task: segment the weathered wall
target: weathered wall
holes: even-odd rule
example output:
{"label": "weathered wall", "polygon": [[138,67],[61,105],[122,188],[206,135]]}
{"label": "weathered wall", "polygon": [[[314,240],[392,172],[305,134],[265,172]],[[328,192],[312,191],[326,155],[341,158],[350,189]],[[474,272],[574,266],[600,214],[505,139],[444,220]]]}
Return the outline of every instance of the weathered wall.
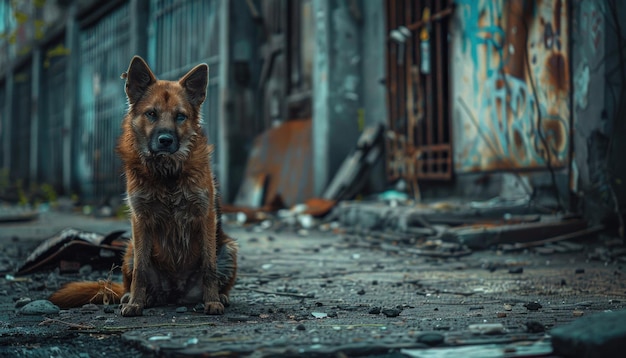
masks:
{"label": "weathered wall", "polygon": [[[385,72],[385,58],[384,51],[386,42],[384,0],[361,0],[360,5],[362,16],[362,24],[360,33],[362,65],[361,75],[363,120],[365,126],[373,126],[381,123],[385,124],[387,119],[386,100],[386,92],[384,84]],[[386,182],[384,160],[380,161],[373,169],[366,189],[370,192],[381,192],[386,188]]]}
{"label": "weathered wall", "polygon": [[347,155],[355,145],[358,138],[358,128],[359,114],[362,103],[362,83],[361,69],[362,61],[359,34],[361,30],[359,20],[346,1],[328,0],[314,0],[313,4],[315,23],[315,55],[313,73],[313,142],[314,194],[320,195]]}
{"label": "weathered wall", "polygon": [[454,156],[456,173],[545,168],[548,160],[552,167],[566,167],[568,163],[569,149],[570,90],[568,8],[566,1],[524,1],[458,0],[452,27],[452,65]]}
{"label": "weathered wall", "polygon": [[616,199],[623,207],[625,194],[623,154],[625,151],[626,131],[623,118],[625,114],[623,104],[625,100],[624,96],[625,54],[620,54],[618,46],[626,35],[622,26],[615,26],[616,20],[623,22],[626,17],[626,6],[621,1],[583,0],[575,3],[573,8],[572,25],[573,46],[572,59],[574,94],[574,106],[573,110],[574,128],[573,136],[575,152],[574,161],[574,190],[581,199],[582,210],[594,219],[600,219],[615,212]]}

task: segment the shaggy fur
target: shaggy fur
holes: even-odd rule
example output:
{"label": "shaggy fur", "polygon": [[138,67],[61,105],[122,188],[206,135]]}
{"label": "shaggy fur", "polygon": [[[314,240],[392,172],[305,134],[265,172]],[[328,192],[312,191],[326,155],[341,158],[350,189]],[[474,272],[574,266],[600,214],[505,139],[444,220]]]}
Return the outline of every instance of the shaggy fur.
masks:
{"label": "shaggy fur", "polygon": [[208,66],[204,64],[196,66],[178,81],[159,81],[142,58],[135,56],[124,76],[129,108],[122,125],[122,134],[119,139],[117,151],[123,162],[132,227],[132,239],[127,248],[122,269],[123,284],[107,282],[75,283],[68,284],[49,298],[60,307],[74,307],[90,302],[101,303],[103,299],[115,302],[122,300],[122,316],[140,316],[144,308],[157,305],[203,303],[206,314],[222,314],[229,301],[229,292],[235,282],[237,265],[237,246],[235,241],[224,233],[221,226],[220,198],[210,163],[211,147],[201,129],[201,106],[205,99],[208,80]]}

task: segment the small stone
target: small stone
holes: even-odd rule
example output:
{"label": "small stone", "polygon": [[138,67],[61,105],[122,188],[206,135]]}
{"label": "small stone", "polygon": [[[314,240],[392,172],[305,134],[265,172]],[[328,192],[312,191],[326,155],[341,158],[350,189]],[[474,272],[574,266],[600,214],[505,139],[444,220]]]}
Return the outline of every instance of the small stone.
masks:
{"label": "small stone", "polygon": [[528,333],[540,333],[545,332],[545,326],[542,324],[538,322],[534,321],[530,321],[525,324],[526,325],[526,329]]}
{"label": "small stone", "polygon": [[425,344],[432,347],[432,346],[436,346],[444,342],[445,337],[441,334],[437,333],[423,333],[425,334],[420,334],[417,338],[417,342]]}
{"label": "small stone", "polygon": [[504,304],[504,306],[503,307],[505,311],[512,311],[512,305],[508,304]]}
{"label": "small stone", "polygon": [[373,307],[367,312],[370,314],[376,314],[376,315],[381,313],[381,307]]}
{"label": "small stone", "polygon": [[105,305],[103,308],[104,313],[114,313],[114,307],[110,305]]}
{"label": "small stone", "polygon": [[473,324],[468,327],[470,331],[475,334],[494,335],[499,334],[503,334],[505,330],[503,325],[499,323],[484,323],[482,324]]}
{"label": "small stone", "polygon": [[332,311],[328,313],[328,317],[335,318],[338,316],[338,315],[336,311]]}
{"label": "small stone", "polygon": [[515,267],[517,268],[512,268],[507,271],[511,274],[522,274],[523,272],[523,267]]}
{"label": "small stone", "polygon": [[100,310],[100,308],[95,304],[90,303],[82,306],[80,310],[81,312],[86,313],[96,312]]}
{"label": "small stone", "polygon": [[584,315],[584,311],[576,310],[573,311],[573,316],[576,317],[580,317]]}
{"label": "small stone", "polygon": [[319,319],[320,318],[324,318],[328,317],[328,314],[323,312],[311,312],[312,316]]}
{"label": "small stone", "polygon": [[19,298],[15,303],[15,308],[20,308],[33,301],[30,298],[26,297],[21,297],[23,298]]}
{"label": "small stone", "polygon": [[401,309],[395,308],[390,308],[386,309],[383,309],[382,312],[385,316],[390,317],[395,317],[399,316],[402,311]]}
{"label": "small stone", "polygon": [[361,290],[357,291],[357,294],[359,295],[363,295],[367,292],[363,289],[359,289]]}
{"label": "small stone", "polygon": [[580,268],[579,268],[575,270],[575,274],[582,274],[586,271],[584,269]]}
{"label": "small stone", "polygon": [[179,306],[181,307],[177,307],[175,311],[177,313],[186,313],[187,311],[187,307],[185,306]]}
{"label": "small stone", "polygon": [[79,275],[84,276],[89,275],[93,270],[92,266],[90,265],[85,265],[81,266],[78,272],[79,272]]}
{"label": "small stone", "polygon": [[537,302],[531,302],[523,305],[530,311],[536,311],[543,307],[542,306],[542,305]]}
{"label": "small stone", "polygon": [[507,314],[504,312],[497,312],[497,317],[499,318],[503,318],[507,317]]}
{"label": "small stone", "polygon": [[306,327],[302,324],[298,324],[296,327],[296,329],[302,331],[306,330]]}
{"label": "small stone", "polygon": [[23,315],[36,315],[55,314],[59,314],[60,308],[51,302],[47,300],[36,300],[27,304],[20,309],[20,313]]}

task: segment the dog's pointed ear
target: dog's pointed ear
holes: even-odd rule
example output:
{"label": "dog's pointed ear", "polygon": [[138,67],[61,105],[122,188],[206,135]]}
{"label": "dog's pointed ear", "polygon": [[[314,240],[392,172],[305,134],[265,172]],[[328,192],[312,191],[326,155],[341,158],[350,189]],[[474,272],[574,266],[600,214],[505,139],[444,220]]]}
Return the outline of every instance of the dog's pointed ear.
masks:
{"label": "dog's pointed ear", "polygon": [[149,86],[156,82],[156,78],[146,62],[140,56],[134,56],[130,63],[130,64],[125,76],[126,80],[125,90],[130,104],[136,103],[144,94]]}
{"label": "dog's pointed ear", "polygon": [[208,82],[208,73],[209,69],[207,64],[200,64],[195,67],[179,80],[179,84],[185,89],[188,99],[193,106],[200,106],[206,98],[206,93]]}

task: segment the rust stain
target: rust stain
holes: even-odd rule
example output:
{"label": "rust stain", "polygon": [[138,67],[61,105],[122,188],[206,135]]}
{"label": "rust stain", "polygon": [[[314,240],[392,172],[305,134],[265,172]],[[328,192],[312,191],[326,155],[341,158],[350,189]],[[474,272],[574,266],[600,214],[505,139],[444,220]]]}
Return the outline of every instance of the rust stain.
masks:
{"label": "rust stain", "polygon": [[561,124],[556,120],[544,119],[542,122],[543,132],[546,140],[552,148],[553,150],[557,150],[559,151],[563,150],[566,143],[565,140],[567,134],[563,133],[563,129]]}
{"label": "rust stain", "polygon": [[549,56],[546,60],[546,72],[549,77],[549,83],[553,86],[555,90],[562,92],[569,92],[569,77],[568,64],[564,56],[560,53],[554,53]]}

